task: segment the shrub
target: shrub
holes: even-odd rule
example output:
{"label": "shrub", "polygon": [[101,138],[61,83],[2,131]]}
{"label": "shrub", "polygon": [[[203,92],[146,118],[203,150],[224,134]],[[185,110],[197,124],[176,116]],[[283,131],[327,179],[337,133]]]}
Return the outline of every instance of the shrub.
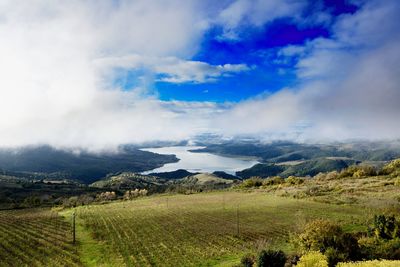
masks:
{"label": "shrub", "polygon": [[254,265],[255,261],[255,256],[252,254],[247,254],[243,256],[241,260],[241,266],[246,267],[252,267]]}
{"label": "shrub", "polygon": [[100,201],[108,201],[113,200],[117,198],[116,193],[113,191],[110,192],[106,191],[108,192],[103,192],[97,195],[96,194],[96,199]]}
{"label": "shrub", "polygon": [[341,227],[338,225],[329,221],[320,219],[321,220],[315,220],[305,226],[304,233],[300,234],[299,239],[301,247],[306,251],[318,251],[325,252],[329,247],[333,247],[336,245],[336,241],[343,233]]}
{"label": "shrub", "polygon": [[394,181],[394,185],[400,187],[400,177],[397,177]]}
{"label": "shrub", "polygon": [[257,265],[259,267],[284,267],[286,260],[286,256],[283,251],[263,250],[258,254]]}
{"label": "shrub", "polygon": [[278,185],[284,183],[285,181],[282,177],[278,176],[276,176],[268,178],[263,181],[263,185],[268,186],[274,185]]}
{"label": "shrub", "polygon": [[326,179],[329,180],[333,180],[338,178],[339,177],[339,173],[336,171],[332,171],[326,174]]}
{"label": "shrub", "polygon": [[399,176],[400,174],[400,159],[396,159],[387,164],[383,167],[381,172],[386,175],[390,175],[394,177]]}
{"label": "shrub", "polygon": [[400,238],[400,222],[397,222],[395,216],[375,215],[374,218],[373,232],[376,238],[389,239],[398,238],[396,237]]}
{"label": "shrub", "polygon": [[353,177],[358,178],[371,176],[375,176],[378,174],[377,173],[374,167],[367,165],[352,165],[354,166],[349,166],[349,167],[341,171],[339,175],[339,178]]}
{"label": "shrub", "polygon": [[311,251],[320,251],[326,255],[330,266],[334,266],[338,261],[345,260],[357,260],[359,256],[359,247],[356,238],[351,234],[343,232],[341,227],[335,223],[325,220],[315,220],[305,226],[305,229],[303,233],[299,235],[299,243],[304,252]]}
{"label": "shrub", "polygon": [[299,261],[297,265],[299,267],[328,267],[328,264],[327,257],[322,254],[322,253],[314,251],[312,251],[302,256]]}
{"label": "shrub", "polygon": [[372,260],[374,261],[355,262],[340,263],[336,266],[339,267],[396,267],[400,266],[400,261],[396,261],[380,260]]}
{"label": "shrub", "polygon": [[241,185],[241,186],[246,188],[257,187],[261,187],[259,186],[263,185],[263,179],[262,179],[259,177],[251,177],[251,178],[244,180],[242,184]]}
{"label": "shrub", "polygon": [[288,184],[293,185],[299,185],[304,183],[304,179],[300,178],[301,177],[290,176],[284,181]]}
{"label": "shrub", "polygon": [[146,196],[148,194],[148,190],[146,189],[137,189],[133,190],[130,190],[126,191],[123,197],[126,200],[131,200],[138,197],[142,196]]}
{"label": "shrub", "polygon": [[400,259],[400,239],[398,238],[390,240],[379,239],[375,238],[368,237],[364,237],[357,240],[360,248],[360,252],[361,258],[366,259]]}

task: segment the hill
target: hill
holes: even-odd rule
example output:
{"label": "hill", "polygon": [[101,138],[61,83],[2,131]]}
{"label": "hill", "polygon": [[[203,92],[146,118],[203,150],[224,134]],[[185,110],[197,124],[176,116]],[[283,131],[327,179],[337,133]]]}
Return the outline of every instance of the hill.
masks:
{"label": "hill", "polygon": [[180,179],[191,175],[198,174],[196,173],[192,173],[186,170],[181,169],[177,169],[179,170],[169,172],[151,173],[148,175],[155,176],[160,178],[169,179]]}
{"label": "hill", "polygon": [[241,157],[239,156],[256,157],[263,163],[277,163],[298,160],[306,160],[330,157],[343,157],[357,161],[386,161],[400,157],[400,145],[399,141],[385,142],[357,142],[343,143],[321,144],[314,144],[287,142],[280,141],[268,143],[264,143],[254,140],[250,142],[239,141],[234,140],[217,144],[207,144],[205,148],[192,151],[193,152],[206,152],[223,155]]}
{"label": "hill", "polygon": [[0,169],[7,172],[14,172],[13,175],[18,176],[30,177],[39,179],[48,177],[66,179],[75,179],[88,184],[106,176],[107,174],[125,171],[140,172],[160,167],[164,164],[179,161],[174,155],[161,155],[140,150],[131,146],[123,146],[118,153],[105,152],[103,153],[92,153],[84,151],[77,153],[69,151],[55,149],[48,146],[42,146],[40,147],[26,147],[15,150],[5,149],[0,150]]}
{"label": "hill", "polygon": [[262,163],[254,165],[250,168],[237,172],[236,175],[244,178],[248,178],[254,176],[264,177],[275,176],[287,177],[292,175],[293,176],[313,176],[321,172],[339,171],[349,166],[358,163],[353,160],[321,158],[318,159],[308,160],[309,161],[290,162],[286,164]]}

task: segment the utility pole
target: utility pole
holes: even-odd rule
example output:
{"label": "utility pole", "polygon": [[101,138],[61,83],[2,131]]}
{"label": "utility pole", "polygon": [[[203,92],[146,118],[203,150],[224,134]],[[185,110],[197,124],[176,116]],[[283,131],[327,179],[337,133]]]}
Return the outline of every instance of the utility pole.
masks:
{"label": "utility pole", "polygon": [[73,228],[73,244],[75,244],[76,240],[76,222],[75,224],[76,218],[76,214],[75,209],[72,215],[73,215],[73,220],[72,224]]}
{"label": "utility pole", "polygon": [[237,207],[236,217],[237,221],[237,236],[239,237],[240,232],[239,225],[239,204]]}

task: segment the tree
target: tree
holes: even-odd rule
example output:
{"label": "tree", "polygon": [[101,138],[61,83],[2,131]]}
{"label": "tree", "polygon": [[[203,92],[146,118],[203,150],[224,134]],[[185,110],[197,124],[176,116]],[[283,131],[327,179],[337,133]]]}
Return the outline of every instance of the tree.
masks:
{"label": "tree", "polygon": [[284,267],[286,260],[286,256],[283,251],[266,250],[262,250],[258,255],[257,266],[260,267]]}

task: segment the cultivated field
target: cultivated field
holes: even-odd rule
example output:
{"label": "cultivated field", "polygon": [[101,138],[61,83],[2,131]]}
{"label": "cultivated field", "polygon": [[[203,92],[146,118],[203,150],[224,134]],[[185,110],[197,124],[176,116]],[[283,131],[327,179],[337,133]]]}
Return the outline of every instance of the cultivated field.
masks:
{"label": "cultivated field", "polygon": [[[347,230],[359,230],[372,217],[373,212],[354,206],[342,206],[278,197],[261,192],[217,192],[190,195],[156,196],[130,201],[118,202],[102,205],[83,206],[76,209],[79,223],[77,236],[80,241],[81,260],[86,264],[96,266],[100,265],[129,266],[207,266],[223,263],[237,263],[243,253],[261,247],[279,248],[289,252],[293,249],[288,245],[289,233],[295,231],[308,221],[317,218],[325,218],[335,220],[344,224]],[[71,213],[66,211],[65,216],[69,217]]]}
{"label": "cultivated field", "polygon": [[71,242],[71,225],[56,213],[49,210],[41,209],[0,211],[0,266],[80,266],[81,264],[76,249]]}

